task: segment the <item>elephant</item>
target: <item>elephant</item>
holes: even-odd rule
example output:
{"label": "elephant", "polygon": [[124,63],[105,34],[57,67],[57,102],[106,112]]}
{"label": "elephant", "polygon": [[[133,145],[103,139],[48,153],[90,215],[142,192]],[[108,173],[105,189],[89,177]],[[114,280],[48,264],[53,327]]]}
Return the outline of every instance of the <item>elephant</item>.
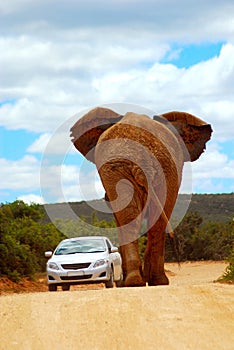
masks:
{"label": "elephant", "polygon": [[[164,264],[165,242],[167,232],[173,238],[173,231],[170,223],[170,219],[178,194],[181,182],[184,162],[197,160],[206,147],[206,142],[211,138],[212,130],[211,125],[195,116],[185,112],[173,111],[151,117],[131,112],[122,115],[108,108],[96,107],[79,119],[71,128],[71,138],[76,149],[80,152],[90,161],[95,163],[106,193],[104,198],[112,209],[116,222],[123,266],[123,281],[125,287],[136,286],[143,286],[168,285],[169,281],[165,273]],[[144,254],[144,261],[142,265],[139,253],[138,243],[141,226],[143,220],[147,221],[147,243]]]}

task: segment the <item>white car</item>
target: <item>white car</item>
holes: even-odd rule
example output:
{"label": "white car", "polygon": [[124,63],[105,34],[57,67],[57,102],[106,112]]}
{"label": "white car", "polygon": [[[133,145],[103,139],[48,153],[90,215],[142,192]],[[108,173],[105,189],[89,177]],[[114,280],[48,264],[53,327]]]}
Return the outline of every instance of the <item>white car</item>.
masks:
{"label": "white car", "polygon": [[49,291],[56,291],[58,286],[62,286],[62,290],[69,290],[71,284],[98,283],[105,283],[106,288],[112,288],[115,282],[117,286],[121,286],[123,277],[122,270],[122,260],[117,247],[115,247],[107,237],[99,236],[89,236],[85,237],[79,237],[62,240],[54,252],[50,251],[45,252],[45,256],[50,259],[48,260],[46,269],[48,286]]}

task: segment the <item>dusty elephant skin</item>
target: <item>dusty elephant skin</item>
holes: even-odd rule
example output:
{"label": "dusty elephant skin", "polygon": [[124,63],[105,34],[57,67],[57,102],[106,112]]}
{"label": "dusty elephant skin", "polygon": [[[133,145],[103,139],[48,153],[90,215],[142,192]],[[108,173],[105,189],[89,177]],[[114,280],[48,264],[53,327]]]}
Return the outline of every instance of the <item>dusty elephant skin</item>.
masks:
{"label": "dusty elephant skin", "polygon": [[[95,108],[82,117],[71,129],[71,133],[75,147],[88,159],[96,164],[102,182],[106,192],[106,196],[113,211],[116,220],[121,253],[123,262],[124,280],[125,286],[142,286],[146,284],[151,285],[165,285],[169,283],[164,270],[164,251],[166,232],[173,235],[172,229],[169,220],[176,201],[181,181],[184,161],[195,161],[205,149],[206,142],[210,139],[212,131],[211,126],[195,116],[182,112],[171,112],[156,116],[152,119],[145,115],[129,112],[122,116],[107,108]],[[147,233],[148,239],[145,253],[143,270],[141,265],[138,248],[138,240],[141,225],[143,218],[147,218]]]}

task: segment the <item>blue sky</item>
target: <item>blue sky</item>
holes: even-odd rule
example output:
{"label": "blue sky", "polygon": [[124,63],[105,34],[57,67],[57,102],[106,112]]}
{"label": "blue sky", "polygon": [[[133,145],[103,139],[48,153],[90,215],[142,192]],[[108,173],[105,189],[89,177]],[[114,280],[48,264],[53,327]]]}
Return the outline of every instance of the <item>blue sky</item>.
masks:
{"label": "blue sky", "polygon": [[207,145],[207,150],[192,167],[192,193],[234,193],[234,114],[234,24],[233,20],[234,4],[232,0],[188,2],[184,0],[178,1],[129,0],[121,1],[113,0],[59,1],[54,12],[54,0],[14,0],[0,5],[0,168],[0,203],[22,199],[27,202],[57,202],[87,200],[101,198],[104,192],[94,166],[86,162],[72,147],[69,137],[69,128],[86,110],[99,105],[120,106],[141,106],[155,113],[164,113],[171,110],[187,111],[209,122],[213,129],[212,138]]}
{"label": "blue sky", "polygon": [[169,56],[167,60],[167,56],[166,58],[160,62],[169,63],[175,64],[174,65],[179,68],[188,68],[203,61],[207,61],[215,57],[219,56],[222,46],[226,43],[222,42],[214,42],[216,43],[209,42],[205,42],[198,44],[189,44],[182,46],[175,43],[172,47],[172,51],[177,52],[178,50],[178,56],[175,56],[175,58]]}

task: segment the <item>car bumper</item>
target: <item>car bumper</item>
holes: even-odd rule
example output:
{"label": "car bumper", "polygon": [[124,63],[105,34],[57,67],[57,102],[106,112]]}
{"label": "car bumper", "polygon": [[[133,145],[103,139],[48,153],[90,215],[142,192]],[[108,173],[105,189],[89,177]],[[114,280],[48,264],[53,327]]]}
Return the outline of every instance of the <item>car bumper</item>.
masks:
{"label": "car bumper", "polygon": [[92,268],[81,270],[56,270],[47,268],[47,283],[50,284],[56,284],[61,285],[65,283],[73,284],[92,283],[101,283],[106,281],[110,279],[110,272],[111,270],[109,266],[104,265],[96,268]]}

